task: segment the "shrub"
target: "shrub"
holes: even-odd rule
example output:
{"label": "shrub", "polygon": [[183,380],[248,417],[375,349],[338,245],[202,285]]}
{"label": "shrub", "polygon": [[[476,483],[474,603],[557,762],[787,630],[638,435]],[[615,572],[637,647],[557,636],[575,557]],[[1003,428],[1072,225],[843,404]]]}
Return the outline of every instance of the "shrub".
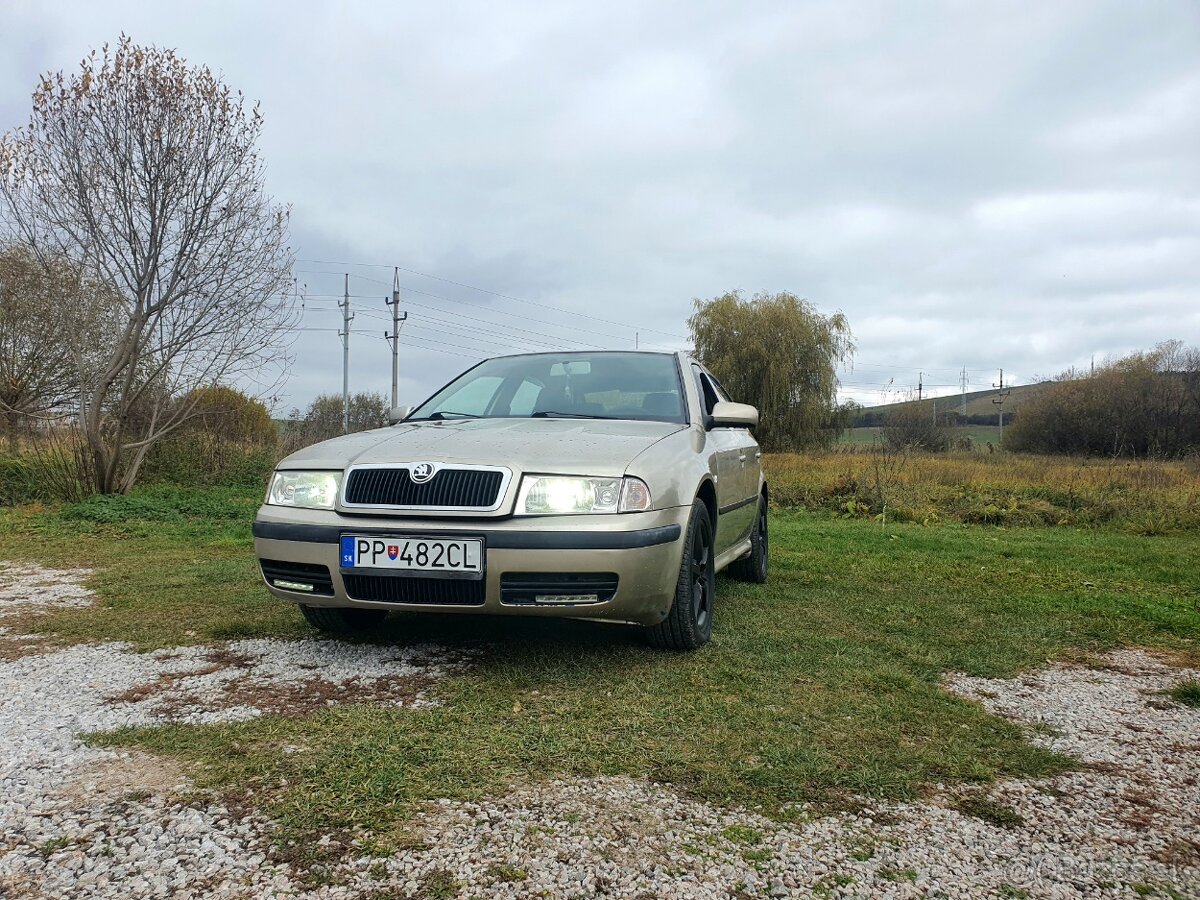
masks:
{"label": "shrub", "polygon": [[217,484],[255,486],[264,482],[279,455],[279,438],[277,428],[266,407],[260,402],[232,388],[217,385],[194,392],[190,399],[196,403],[199,415],[152,447],[143,467],[143,477],[148,481],[190,485]]}
{"label": "shrub", "polygon": [[943,452],[949,449],[952,441],[952,432],[937,415],[935,406],[931,403],[928,407],[919,403],[899,406],[887,415],[882,430],[883,439],[892,450],[909,449],[918,449],[930,452]]}
{"label": "shrub", "polygon": [[13,505],[31,502],[71,501],[82,499],[94,490],[94,482],[90,475],[90,460],[77,432],[71,427],[56,427],[35,436],[21,456],[11,456],[0,458],[0,505]]}
{"label": "shrub", "polygon": [[1021,413],[1005,435],[1005,448],[1022,452],[1098,456],[1180,456],[1200,449],[1200,348],[1188,349],[1178,342],[1164,342],[1148,352],[1136,353],[1108,364],[1085,376],[1071,370],[1023,403]]}
{"label": "shrub", "polygon": [[44,487],[36,477],[35,468],[27,458],[10,457],[0,457],[0,505],[8,506],[38,500],[48,499],[44,494]]}
{"label": "shrub", "polygon": [[[341,395],[318,395],[302,413],[297,409],[292,411],[284,439],[284,450],[289,453],[306,446],[339,436],[343,433],[343,404]],[[349,433],[357,432],[386,426],[388,419],[388,404],[382,394],[362,392],[349,397]]]}
{"label": "shrub", "polygon": [[217,520],[250,522],[262,495],[247,495],[243,488],[194,487],[170,485],[147,485],[128,495],[96,495],[63,508],[61,516],[64,520],[112,524],[134,521],[153,522],[179,522],[188,518],[198,518],[209,522]]}

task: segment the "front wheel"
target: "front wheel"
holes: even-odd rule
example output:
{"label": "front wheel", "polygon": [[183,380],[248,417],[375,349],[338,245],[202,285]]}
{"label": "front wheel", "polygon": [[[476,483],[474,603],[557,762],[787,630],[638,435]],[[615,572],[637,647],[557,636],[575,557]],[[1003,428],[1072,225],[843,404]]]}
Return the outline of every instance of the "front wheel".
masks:
{"label": "front wheel", "polygon": [[309,624],[324,632],[334,634],[354,634],[368,630],[380,624],[387,615],[387,610],[347,607],[318,607],[301,605],[300,610]]}
{"label": "front wheel", "polygon": [[699,498],[694,503],[688,524],[674,600],[667,617],[661,622],[648,628],[648,637],[652,646],[676,650],[696,650],[711,639],[715,593],[715,560],[713,526],[708,509]]}
{"label": "front wheel", "polygon": [[760,495],[758,502],[758,510],[754,528],[751,537],[751,550],[747,556],[735,562],[730,568],[731,573],[740,580],[761,584],[766,582],[768,574],[768,538],[767,505],[765,498]]}

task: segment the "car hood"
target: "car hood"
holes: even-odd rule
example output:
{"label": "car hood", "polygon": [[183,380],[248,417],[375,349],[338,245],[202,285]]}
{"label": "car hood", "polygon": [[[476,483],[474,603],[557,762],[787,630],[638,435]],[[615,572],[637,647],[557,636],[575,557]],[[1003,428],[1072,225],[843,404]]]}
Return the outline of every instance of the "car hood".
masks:
{"label": "car hood", "polygon": [[619,420],[547,419],[485,419],[403,424],[340,437],[302,449],[280,462],[280,468],[340,469],[356,464],[424,461],[508,466],[515,472],[536,472],[620,476],[634,457],[659,440],[687,427],[677,423]]}

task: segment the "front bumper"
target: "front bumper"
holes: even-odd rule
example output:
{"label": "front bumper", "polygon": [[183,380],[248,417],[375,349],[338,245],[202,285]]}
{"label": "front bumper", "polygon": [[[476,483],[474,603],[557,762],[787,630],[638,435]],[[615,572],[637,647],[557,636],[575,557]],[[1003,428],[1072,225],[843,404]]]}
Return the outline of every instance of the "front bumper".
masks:
{"label": "front bumper", "polygon": [[[680,537],[686,527],[691,507],[619,515],[526,517],[481,521],[345,515],[337,512],[262,506],[254,525],[256,555],[262,561],[327,569],[331,586],[325,595],[280,588],[264,577],[267,588],[278,598],[309,605],[446,612],[571,617],[654,625],[665,617],[673,601],[682,552]],[[342,533],[443,537],[479,537],[485,541],[485,565],[479,597],[469,603],[424,602],[417,582],[405,586],[416,588],[417,602],[389,602],[353,597],[340,566],[340,540]],[[564,595],[555,602],[535,603],[506,600],[501,586],[521,576],[553,575],[616,575],[617,587],[611,598],[574,603]]]}

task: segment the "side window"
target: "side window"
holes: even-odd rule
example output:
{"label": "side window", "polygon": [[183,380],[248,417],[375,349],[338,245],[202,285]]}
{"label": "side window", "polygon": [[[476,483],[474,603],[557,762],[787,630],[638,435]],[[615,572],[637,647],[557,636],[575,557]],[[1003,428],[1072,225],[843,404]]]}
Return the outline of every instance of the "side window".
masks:
{"label": "side window", "polygon": [[731,399],[727,392],[716,378],[706,371],[703,374],[706,381],[710,382],[716,397],[721,401],[730,403]]}
{"label": "side window", "polygon": [[710,416],[716,403],[721,399],[713,382],[699,366],[693,364],[693,371],[696,379],[698,391],[703,404],[705,414]]}
{"label": "side window", "polygon": [[490,405],[503,379],[499,376],[483,376],[470,381],[439,403],[436,409],[430,412],[462,413],[479,416],[488,414]]}

